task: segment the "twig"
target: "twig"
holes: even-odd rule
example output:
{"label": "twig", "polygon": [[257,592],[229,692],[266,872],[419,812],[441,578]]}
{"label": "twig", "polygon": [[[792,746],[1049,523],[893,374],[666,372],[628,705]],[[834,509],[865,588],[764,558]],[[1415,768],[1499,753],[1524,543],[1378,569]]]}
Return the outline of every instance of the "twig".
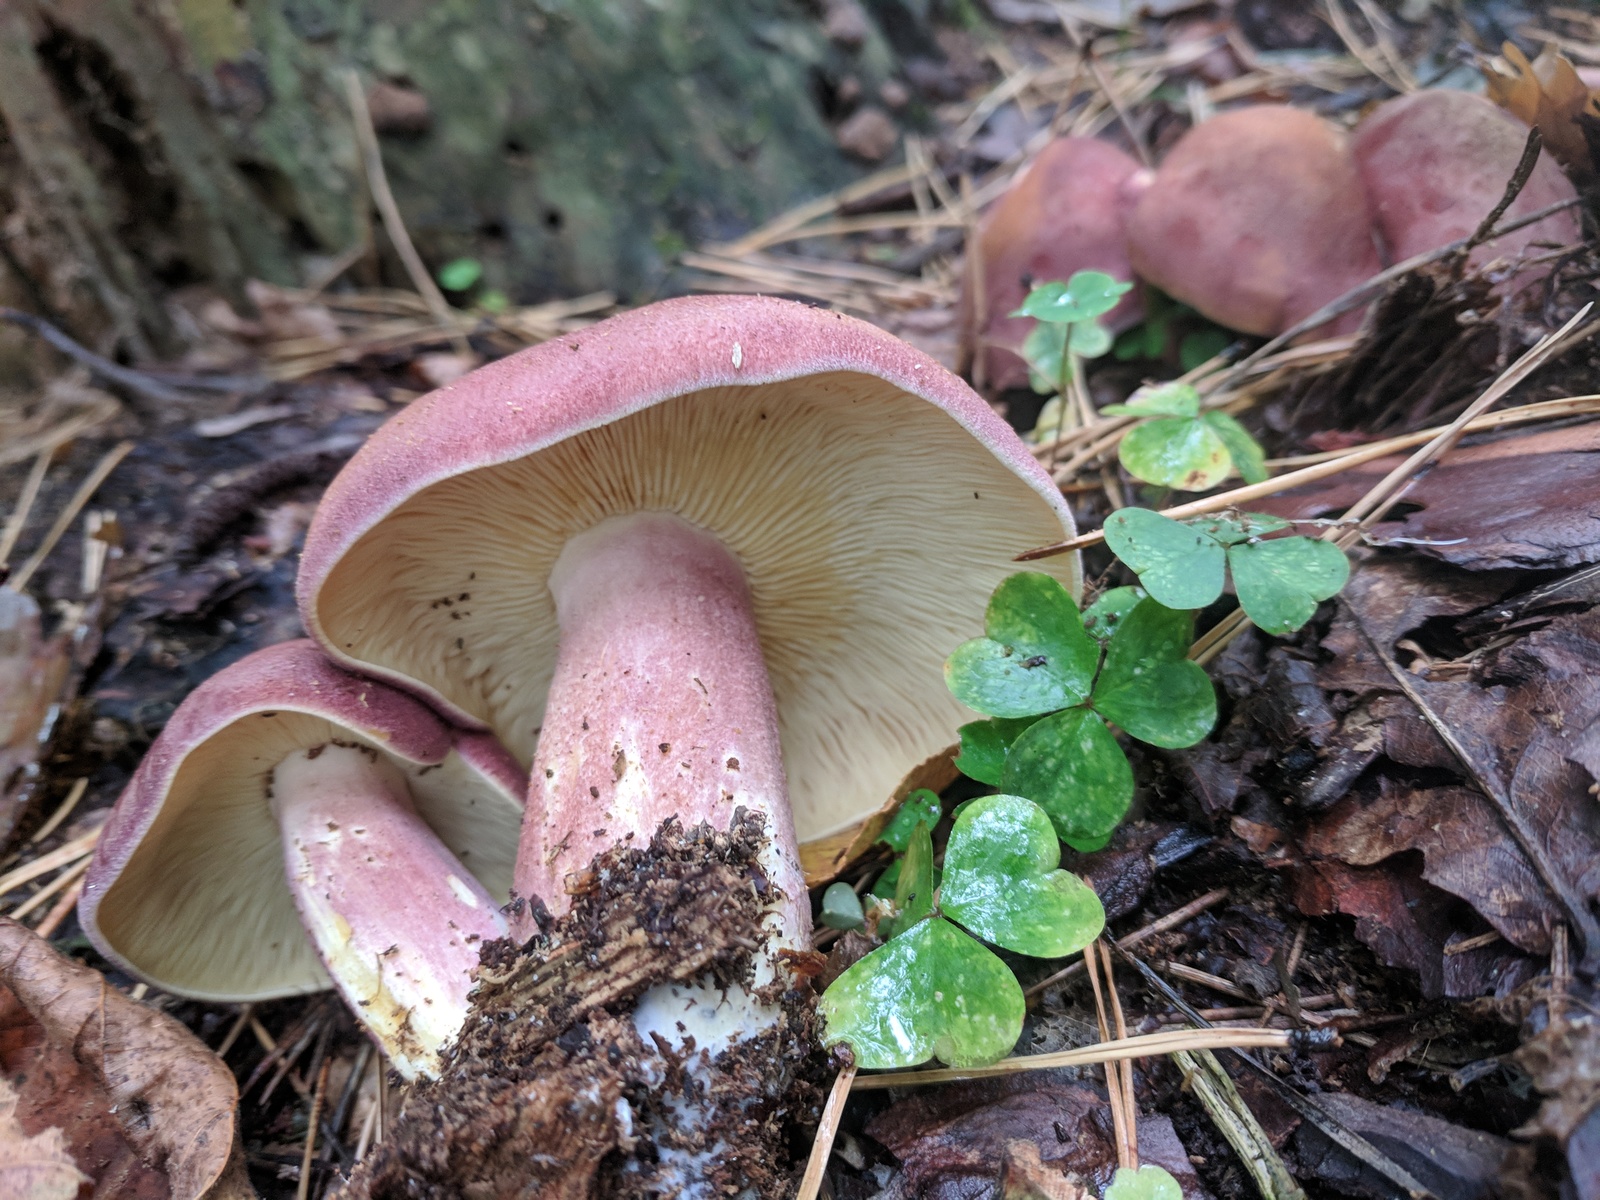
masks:
{"label": "twig", "polygon": [[[435,320],[445,328],[456,329],[456,316],[415,249],[389,185],[382,160],[381,150],[358,75],[352,67],[344,70],[345,89],[363,162],[368,187],[391,242],[400,257],[413,286],[423,298]],[[457,330],[455,336],[465,348],[465,338]]]}
{"label": "twig", "polygon": [[89,370],[91,374],[134,394],[143,399],[164,404],[183,403],[184,395],[172,387],[141,372],[124,367],[89,350],[52,324],[33,314],[7,307],[0,307],[0,319],[25,328],[65,355]]}
{"label": "twig", "polygon": [[852,1061],[840,1070],[833,1084],[816,1133],[805,1172],[796,1194],[796,1200],[814,1200],[819,1193],[845,1104],[857,1072],[856,1064]]}
{"label": "twig", "polygon": [[254,1012],[254,1003],[246,1002],[241,1005],[235,1021],[222,1041],[214,1051],[218,1058],[224,1057],[232,1047],[249,1022]]}
{"label": "twig", "polygon": [[25,526],[29,514],[41,488],[54,454],[60,443],[55,443],[40,450],[31,467],[15,504],[0,535],[0,568],[5,568]]}
{"label": "twig", "polygon": [[81,875],[72,886],[58,899],[56,903],[35,928],[34,933],[42,939],[48,940],[76,907],[84,886],[84,879]]}
{"label": "twig", "polygon": [[[1120,1065],[1122,1101],[1125,1111],[1125,1123],[1129,1161],[1128,1166],[1136,1170],[1139,1165],[1137,1125],[1137,1108],[1131,1060],[1123,1060]],[[1105,974],[1106,989],[1114,1021],[1114,1027],[1118,1040],[1125,1040],[1127,1036],[1127,1026],[1117,990],[1109,948],[1104,943],[1097,940],[1095,944],[1099,949]]]}
{"label": "twig", "polygon": [[1285,1050],[1293,1047],[1304,1034],[1298,1031],[1262,1029],[1254,1026],[1245,1028],[1206,1028],[1142,1035],[1061,1052],[1011,1057],[985,1067],[918,1070],[857,1076],[852,1091],[862,1091],[987,1078],[1028,1071],[1103,1064],[1107,1062],[1167,1055],[1179,1050],[1257,1048]]}
{"label": "twig", "polygon": [[[1207,1049],[1226,1049],[1274,1088],[1285,1102],[1332,1141],[1409,1193],[1416,1200],[1438,1200],[1437,1196],[1405,1169],[1367,1140],[1321,1108],[1312,1098],[1304,1095],[1279,1077],[1252,1054],[1247,1053],[1243,1043],[1203,1047]],[[1244,1030],[1217,1030],[1147,963],[1113,940],[1108,938],[1121,955],[1138,970],[1147,983],[1198,1027],[1192,1032],[1248,1032]],[[1270,1032],[1251,1026],[1254,1032]],[[1179,1049],[1191,1050],[1196,1048],[1184,1046]]]}
{"label": "twig", "polygon": [[7,585],[15,591],[21,592],[45,560],[59,539],[63,535],[98,488],[134,447],[134,441],[123,441],[108,452],[88,475],[57,518],[32,556],[26,561]]}
{"label": "twig", "polygon": [[1380,646],[1352,604],[1341,600],[1354,625],[1375,657],[1472,778],[1479,791],[1492,803],[1525,856],[1577,931],[1583,947],[1580,969],[1589,975],[1600,969],[1600,926],[1582,898],[1574,892],[1548,857],[1539,842],[1536,833],[1502,788],[1498,779],[1482,766],[1453,730],[1430,706],[1401,667]]}
{"label": "twig", "polygon": [[1538,163],[1543,141],[1539,126],[1535,125],[1529,129],[1519,161],[1499,201],[1469,237],[1465,249],[1471,249],[1489,240],[1497,223],[1520,194]]}
{"label": "twig", "polygon": [[[1147,939],[1185,924],[1196,916],[1228,898],[1228,888],[1219,888],[1204,894],[1122,938],[1119,943],[1124,946],[1134,946]],[[1040,994],[1045,990],[1083,971],[1084,962],[1080,959],[1026,989],[1025,996],[1030,999]]]}
{"label": "twig", "polygon": [[308,1200],[311,1180],[311,1167],[315,1152],[318,1128],[327,1080],[332,1059],[325,1056],[317,1076],[315,1088],[312,1097],[305,1144],[295,1200]]}
{"label": "twig", "polygon": [[67,796],[41,827],[29,839],[29,845],[36,845],[53,833],[70,814],[86,791],[88,783],[88,777],[79,777],[73,784]]}
{"label": "twig", "polygon": [[[1123,1079],[1120,1067],[1108,1061],[1103,1067],[1119,1168],[1135,1169],[1136,1165],[1127,1118],[1127,1105],[1123,1089]],[[1084,948],[1083,955],[1093,995],[1098,1026],[1102,1043],[1111,1042],[1106,1005],[1102,991],[1098,958],[1099,944],[1097,940]]]}

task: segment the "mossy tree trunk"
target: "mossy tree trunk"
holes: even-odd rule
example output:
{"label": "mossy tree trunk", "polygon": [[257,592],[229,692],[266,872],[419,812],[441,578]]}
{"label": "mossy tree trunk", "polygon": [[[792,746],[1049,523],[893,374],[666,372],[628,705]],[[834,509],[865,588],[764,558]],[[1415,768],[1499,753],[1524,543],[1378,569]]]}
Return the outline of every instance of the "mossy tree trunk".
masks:
{"label": "mossy tree trunk", "polygon": [[871,89],[893,73],[894,54],[875,21],[847,47],[828,41],[817,14],[793,0],[8,0],[0,6],[0,299],[54,318],[99,345],[140,355],[173,350],[178,341],[161,299],[170,287],[204,280],[241,300],[244,279],[299,283],[309,254],[338,255],[368,236],[369,212],[343,80],[352,67],[369,91],[391,182],[413,238],[430,264],[469,254],[484,264],[487,283],[522,301],[610,288],[642,298],[661,286],[673,255],[688,242],[731,233],[850,177],[816,98],[848,74]]}

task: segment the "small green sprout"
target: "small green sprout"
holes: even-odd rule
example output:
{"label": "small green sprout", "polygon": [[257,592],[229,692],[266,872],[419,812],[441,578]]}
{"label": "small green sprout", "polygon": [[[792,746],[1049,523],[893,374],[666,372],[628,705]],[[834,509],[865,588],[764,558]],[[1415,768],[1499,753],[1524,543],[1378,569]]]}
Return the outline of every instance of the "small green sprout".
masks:
{"label": "small green sprout", "polygon": [[848,1042],[859,1066],[874,1069],[911,1067],[935,1057],[954,1067],[991,1063],[1011,1050],[1021,1032],[1025,998],[1013,972],[977,938],[1021,954],[1056,958],[1082,950],[1104,929],[1104,911],[1096,894],[1077,877],[1059,869],[1060,845],[1049,817],[1033,803],[1019,796],[995,795],[972,800],[957,816],[946,849],[943,882],[935,897],[932,885],[932,849],[925,823],[918,822],[907,852],[898,897],[903,911],[888,942],[847,969],[827,990],[819,1003],[829,1042]]}
{"label": "small green sprout", "polygon": [[1138,575],[1142,586],[1156,602],[1175,608],[1199,609],[1219,598],[1224,585],[1225,567],[1232,572],[1235,590],[1245,614],[1266,633],[1281,635],[1299,629],[1312,617],[1319,602],[1339,593],[1349,576],[1349,564],[1345,553],[1332,543],[1301,536],[1261,539],[1290,527],[1292,523],[1266,514],[1210,515],[1182,523],[1147,509],[1125,508],[1110,515],[1103,526],[1108,547]]}
{"label": "small green sprout", "polygon": [[445,290],[455,292],[464,292],[470,289],[479,281],[483,274],[482,264],[474,258],[458,258],[442,266],[437,273],[438,284]]}
{"label": "small green sprout", "polygon": [[1022,356],[1029,366],[1031,386],[1041,394],[1059,393],[1041,411],[1034,437],[1057,436],[1065,418],[1061,399],[1083,389],[1081,360],[1100,357],[1112,348],[1112,337],[1097,320],[1112,310],[1133,285],[1098,271],[1078,271],[1067,282],[1048,282],[1032,289],[1021,307],[1009,315],[1032,317],[1038,322],[1022,345]]}
{"label": "small green sprout", "polygon": [[1228,414],[1215,410],[1202,413],[1199,393],[1188,383],[1172,382],[1138,389],[1126,404],[1109,405],[1101,410],[1104,414],[1145,418],[1124,436],[1118,449],[1122,467],[1144,482],[1190,491],[1206,490],[1219,484],[1235,469],[1248,484],[1267,479],[1264,451],[1241,424]]}
{"label": "small green sprout", "polygon": [[1103,1193],[1103,1200],[1183,1200],[1181,1187],[1173,1177],[1161,1167],[1151,1164],[1143,1164],[1136,1170],[1120,1166],[1116,1171],[1112,1182]]}
{"label": "small green sprout", "polygon": [[1072,597],[1056,579],[1039,573],[1018,573],[1003,582],[989,601],[985,636],[965,643],[952,654],[945,667],[946,683],[960,702],[995,719],[962,726],[958,768],[970,777],[1033,800],[1046,811],[1064,842],[1086,852],[1103,846],[1128,809],[1133,793],[1133,771],[1106,722],[1114,723],[1139,740],[1171,749],[1195,744],[1209,732],[1216,719],[1215,694],[1202,668],[1188,659],[1193,617],[1147,598],[1121,611],[1103,648],[1088,631]]}

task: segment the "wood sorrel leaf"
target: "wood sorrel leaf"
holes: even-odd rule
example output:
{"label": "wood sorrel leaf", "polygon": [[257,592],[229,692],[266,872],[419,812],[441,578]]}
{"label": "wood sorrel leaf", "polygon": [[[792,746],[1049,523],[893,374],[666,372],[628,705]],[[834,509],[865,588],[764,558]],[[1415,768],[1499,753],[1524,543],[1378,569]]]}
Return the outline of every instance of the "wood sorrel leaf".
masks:
{"label": "wood sorrel leaf", "polygon": [[892,1069],[916,1066],[935,1056],[954,1068],[993,1063],[1013,1048],[1020,1034],[1024,1009],[1023,992],[1010,968],[987,948],[940,917],[924,921],[856,962],[828,987],[819,1003],[827,1043],[848,1042],[860,1068]]}
{"label": "wood sorrel leaf", "polygon": [[979,798],[962,810],[954,825],[945,854],[945,873],[940,895],[941,912],[983,939],[1022,954],[1051,958],[1075,953],[1097,937],[1104,927],[1104,911],[1097,894],[1077,876],[1059,869],[1060,843],[1049,816],[1036,804],[1019,796],[998,795]]}
{"label": "wood sorrel leaf", "polygon": [[1120,462],[1131,474],[1146,482],[1187,491],[1199,491],[1214,487],[1225,479],[1231,467],[1231,459],[1226,446],[1216,432],[1201,420],[1194,418],[1161,417],[1137,425],[1124,436],[1119,448]]}
{"label": "wood sorrel leaf", "polygon": [[1101,409],[1103,413],[1111,415],[1191,417],[1199,416],[1201,400],[1199,394],[1191,384],[1174,381],[1167,383],[1143,387],[1135,391],[1125,404],[1108,405]]}
{"label": "wood sorrel leaf", "polygon": [[[1030,370],[1030,386],[1041,395],[1059,392],[1062,382],[1063,355],[1072,326],[1039,322],[1024,340],[1021,353]],[[1055,424],[1060,425],[1059,416]]]}
{"label": "wood sorrel leaf", "polygon": [[1309,621],[1320,601],[1337,594],[1349,578],[1349,562],[1344,552],[1330,542],[1298,536],[1232,546],[1227,554],[1240,604],[1248,617],[1266,632],[1277,635],[1293,632]]}
{"label": "wood sorrel leaf", "polygon": [[1105,540],[1112,552],[1138,575],[1142,586],[1161,604],[1172,609],[1199,609],[1217,599],[1223,588],[1225,569],[1225,550],[1220,543],[1200,530],[1147,509],[1125,508],[1111,514],[1104,523]]}
{"label": "wood sorrel leaf", "polygon": [[1074,323],[1092,320],[1112,310],[1133,285],[1121,282],[1109,275],[1099,271],[1078,271],[1066,282],[1050,282],[1033,288],[1020,308],[1009,315],[1032,317],[1041,321],[1059,323]]}
{"label": "wood sorrel leaf", "polygon": [[1103,1193],[1103,1200],[1183,1200],[1181,1187],[1173,1177],[1162,1168],[1153,1164],[1143,1164],[1136,1170],[1120,1166],[1116,1171],[1112,1182]]}
{"label": "wood sorrel leaf", "polygon": [[1072,352],[1082,358],[1098,358],[1110,350],[1113,340],[1111,334],[1095,320],[1089,320],[1071,324],[1068,345]]}
{"label": "wood sorrel leaf", "polygon": [[1216,721],[1215,689],[1201,667],[1187,658],[1193,627],[1193,613],[1168,608],[1148,599],[1125,617],[1107,647],[1105,664],[1097,681],[1092,702],[1095,710],[1137,739],[1168,749],[1193,745],[1208,734]]}
{"label": "wood sorrel leaf", "polygon": [[1143,588],[1125,586],[1111,589],[1101,594],[1083,613],[1084,628],[1103,645],[1115,631],[1122,618],[1148,595]]}
{"label": "wood sorrel leaf", "polygon": [[1102,719],[1081,706],[1047,716],[1020,735],[1008,753],[1000,786],[1005,792],[1030,799],[1046,811],[1060,838],[1078,850],[1098,849],[1120,821],[1132,800],[1134,785],[1131,765]]}
{"label": "wood sorrel leaf", "polygon": [[1229,546],[1291,527],[1292,522],[1269,514],[1255,513],[1244,513],[1235,515],[1213,514],[1191,519],[1185,523],[1216,540],[1225,546]]}
{"label": "wood sorrel leaf", "polygon": [[956,649],[945,664],[946,684],[958,700],[977,711],[995,717],[1027,717],[1079,704],[1090,692],[1099,657],[1099,645],[1084,631],[1080,614],[1068,591],[1053,577],[1025,571],[1006,578],[991,596],[986,616],[986,637],[971,640]]}
{"label": "wood sorrel leaf", "polygon": [[912,791],[880,834],[877,841],[887,844],[897,853],[905,853],[916,826],[920,823],[926,824],[930,829],[938,824],[942,811],[938,796],[927,788],[920,788]]}
{"label": "wood sorrel leaf", "polygon": [[823,894],[820,917],[820,923],[830,928],[848,930],[861,928],[865,920],[863,908],[859,897],[850,884],[840,881],[830,885]]}
{"label": "wood sorrel leaf", "polygon": [[998,786],[1008,748],[1016,738],[1038,718],[999,718],[966,724],[959,728],[960,752],[954,764],[962,773],[977,781]]}
{"label": "wood sorrel leaf", "polygon": [[892,938],[908,930],[929,916],[933,910],[934,882],[933,850],[930,825],[918,822],[910,835],[906,852],[900,862],[900,871],[896,881],[894,899],[899,914],[885,924],[883,931],[886,938]]}
{"label": "wood sorrel leaf", "polygon": [[1234,466],[1246,484],[1263,482],[1268,476],[1265,464],[1265,453],[1262,447],[1234,417],[1221,411],[1209,411],[1201,418],[1222,441],[1227,448]]}

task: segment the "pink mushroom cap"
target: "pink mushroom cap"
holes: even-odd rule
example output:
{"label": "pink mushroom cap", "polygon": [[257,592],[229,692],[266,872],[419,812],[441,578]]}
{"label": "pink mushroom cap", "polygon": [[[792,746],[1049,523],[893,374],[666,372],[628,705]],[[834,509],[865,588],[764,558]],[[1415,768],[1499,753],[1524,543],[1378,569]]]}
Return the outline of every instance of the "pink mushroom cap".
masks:
{"label": "pink mushroom cap", "polygon": [[[1522,155],[1529,127],[1483,96],[1454,89],[1426,89],[1382,103],[1357,126],[1351,147],[1373,210],[1374,220],[1393,261],[1400,261],[1471,235],[1499,201]],[[1565,210],[1475,249],[1471,257],[1474,264],[1517,256],[1536,242],[1571,245],[1582,238],[1576,208]],[[1576,188],[1548,152],[1542,153],[1530,178],[1502,220],[1509,220],[1577,196]]]}
{"label": "pink mushroom cap", "polygon": [[[932,359],[866,322],[791,302],[743,295],[666,300],[515,354],[416,401],[379,430],[330,485],[308,533],[297,589],[306,629],[340,662],[414,690],[462,721],[492,729],[521,762],[531,762],[557,657],[558,626],[549,573],[568,540],[612,517],[647,511],[672,513],[717,537],[743,568],[776,706],[794,821],[801,842],[846,828],[881,808],[910,769],[949,746],[967,715],[941,684],[942,659],[974,630],[993,586],[1014,570],[1013,555],[1074,530],[1062,496],[1028,450],[978,395]],[[1078,591],[1077,559],[1065,555],[1044,565]]]}
{"label": "pink mushroom cap", "polygon": [[[1281,333],[1381,270],[1361,181],[1344,134],[1321,117],[1286,105],[1260,105],[1225,112],[1198,125],[1181,138],[1154,172],[1140,171],[1125,186],[1129,253],[1139,275],[1218,323],[1263,337]],[[1360,324],[1358,311],[1320,334],[1347,331]]]}
{"label": "pink mushroom cap", "polygon": [[301,639],[258,650],[204,682],[185,699],[156,739],[115,806],[96,846],[79,909],[84,930],[105,957],[170,992],[212,1001],[243,1002],[322,990],[330,982],[302,925],[287,880],[279,827],[269,806],[268,791],[274,768],[294,752],[337,741],[369,747],[400,770],[417,811],[449,850],[501,903],[508,897],[526,775],[491,735],[455,730],[412,696],[334,667],[311,641]]}
{"label": "pink mushroom cap", "polygon": [[[1115,146],[1094,137],[1065,137],[1052,140],[985,214],[978,235],[977,252],[968,256],[961,303],[969,321],[978,290],[973,271],[982,268],[984,328],[977,333],[988,385],[1001,389],[1028,386],[1028,369],[1019,352],[1036,321],[1010,316],[1024,301],[1030,286],[1069,278],[1080,270],[1098,270],[1126,283],[1135,280],[1125,240],[1123,186],[1139,168],[1138,162]],[[1135,288],[1101,322],[1114,333],[1127,329],[1143,318],[1143,299]]]}

